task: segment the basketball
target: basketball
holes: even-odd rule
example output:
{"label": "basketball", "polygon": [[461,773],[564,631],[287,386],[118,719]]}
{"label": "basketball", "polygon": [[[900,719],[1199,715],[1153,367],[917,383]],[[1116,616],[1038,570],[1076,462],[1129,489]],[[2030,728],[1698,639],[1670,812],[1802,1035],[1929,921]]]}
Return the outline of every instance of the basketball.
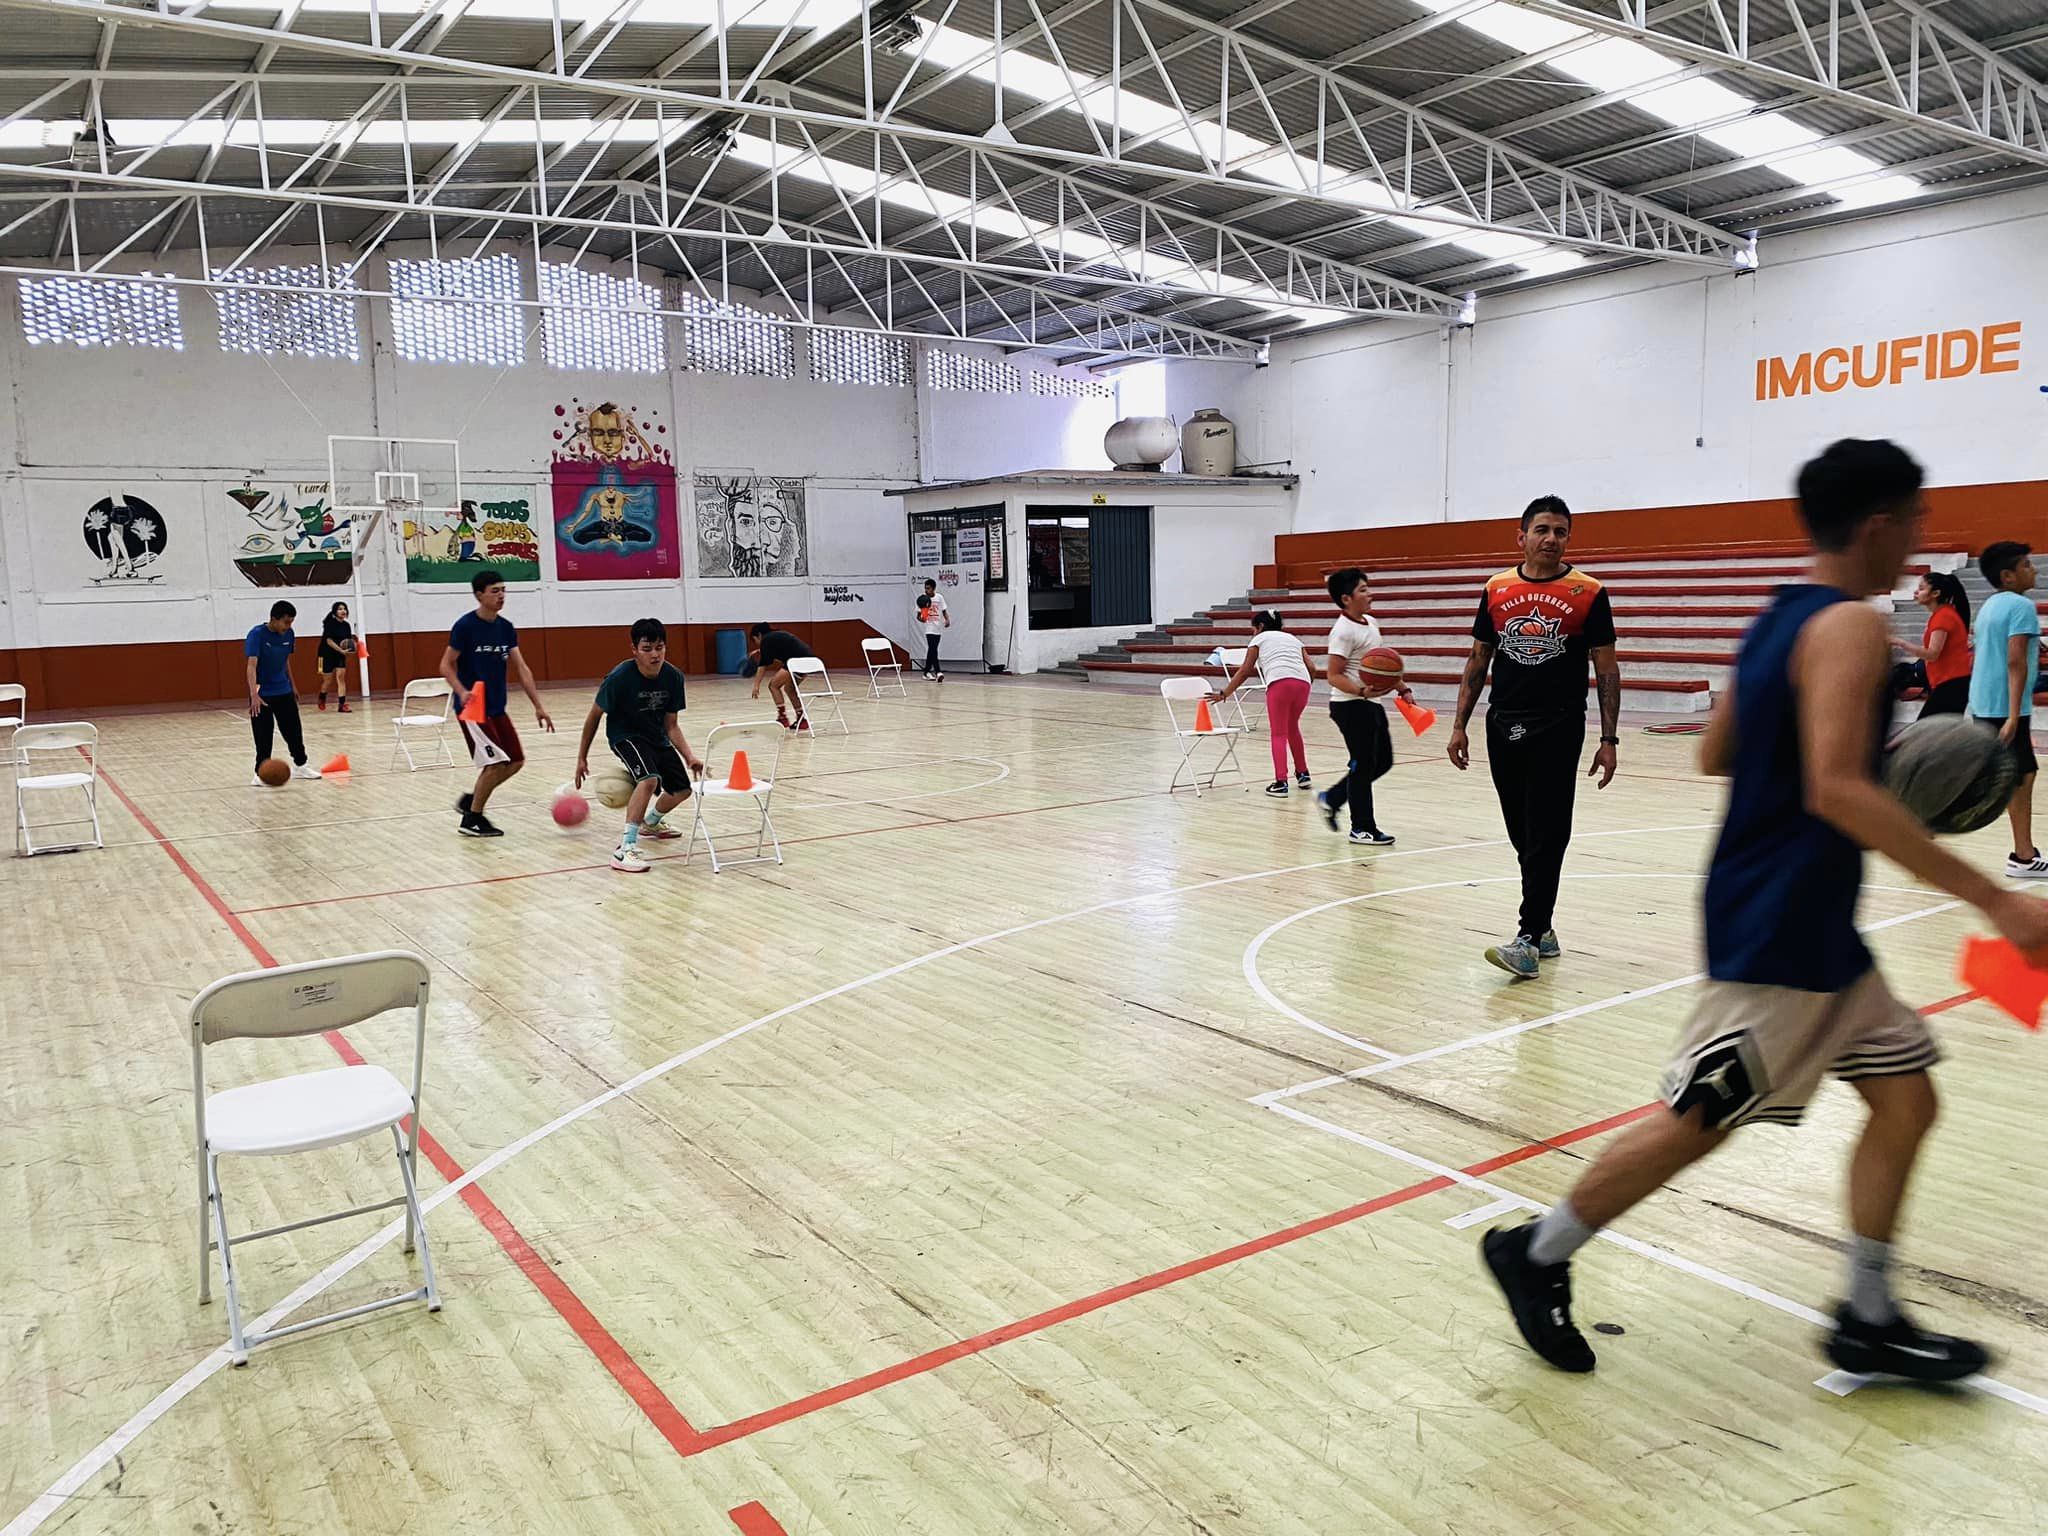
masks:
{"label": "basketball", "polygon": [[290,780],[292,771],[290,764],[281,758],[271,757],[262,762],[257,769],[257,775],[265,785],[273,787],[281,786]]}
{"label": "basketball", "polygon": [[1362,682],[1369,693],[1376,694],[1388,692],[1403,679],[1404,663],[1399,653],[1390,648],[1381,646],[1369,650],[1362,655],[1359,663]]}
{"label": "basketball", "polygon": [[589,814],[589,802],[585,797],[571,789],[565,787],[557,793],[553,800],[551,809],[554,821],[563,828],[573,828],[586,820]]}
{"label": "basketball", "polygon": [[1884,785],[1936,834],[1970,833],[1992,824],[2005,810],[2017,784],[2017,764],[1991,728],[1961,715],[1944,715],[1918,721],[1906,728],[1884,755],[1883,774]]}
{"label": "basketball", "polygon": [[634,788],[634,780],[621,765],[606,765],[595,770],[588,781],[591,794],[603,805],[611,809],[623,809],[630,801]]}

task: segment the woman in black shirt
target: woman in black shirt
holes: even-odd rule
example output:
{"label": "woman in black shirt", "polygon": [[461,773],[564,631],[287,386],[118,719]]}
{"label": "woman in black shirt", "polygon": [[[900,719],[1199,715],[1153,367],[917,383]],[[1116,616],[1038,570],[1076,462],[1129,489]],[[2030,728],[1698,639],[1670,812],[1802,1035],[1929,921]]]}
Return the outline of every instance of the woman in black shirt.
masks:
{"label": "woman in black shirt", "polygon": [[336,692],[339,712],[349,712],[347,697],[347,666],[357,648],[346,602],[335,602],[323,622],[322,635],[317,654],[317,669],[319,680],[318,708],[324,712],[330,675]]}

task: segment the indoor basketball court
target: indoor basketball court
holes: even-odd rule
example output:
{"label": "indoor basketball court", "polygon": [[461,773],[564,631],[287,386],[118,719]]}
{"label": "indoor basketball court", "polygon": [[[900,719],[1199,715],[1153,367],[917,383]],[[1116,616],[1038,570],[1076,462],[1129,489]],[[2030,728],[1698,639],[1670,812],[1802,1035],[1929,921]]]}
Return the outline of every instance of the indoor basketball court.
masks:
{"label": "indoor basketball court", "polygon": [[[1605,1528],[1657,1530],[1669,1477],[1772,1530],[1934,1528],[1933,1489],[1969,1489],[1978,1529],[2025,1519],[2048,1428],[2027,1212],[2043,1198],[2032,1039],[1954,979],[1967,912],[1879,867],[1861,908],[1896,990],[1940,1020],[1951,1115],[1916,1188],[1908,1295],[1999,1348],[1995,1380],[1939,1397],[1878,1385],[1836,1398],[1813,1344],[1838,1266],[1837,1170],[1857,1117],[1837,1089],[1802,1133],[1755,1132],[1649,1205],[1586,1265],[1580,1315],[1606,1335],[1593,1382],[1548,1377],[1512,1336],[1473,1254],[1479,1224],[1556,1197],[1601,1138],[1643,1111],[1697,975],[1698,882],[1720,795],[1693,771],[1691,738],[1630,735],[1627,767],[1604,793],[1586,793],[1558,919],[1568,959],[1514,991],[1477,954],[1513,900],[1514,863],[1484,786],[1411,737],[1379,791],[1395,849],[1355,852],[1307,810],[1237,790],[1169,797],[1157,698],[1116,689],[966,681],[849,709],[854,733],[787,747],[776,793],[785,864],[717,876],[662,849],[640,881],[604,868],[601,839],[540,828],[546,790],[568,767],[564,737],[545,738],[502,847],[446,837],[448,775],[367,770],[235,804],[206,781],[243,727],[220,711],[121,715],[106,721],[102,854],[5,866],[12,904],[34,927],[8,970],[24,1027],[9,1032],[28,1224],[8,1270],[41,1417],[14,1421],[21,1530],[223,1518],[275,1529],[716,1529],[748,1502],[796,1530],[1531,1529],[1582,1518],[1596,1488]],[[193,1306],[183,1011],[199,979],[301,958],[395,948],[426,956],[433,982],[421,1180],[444,1304],[278,1342],[227,1369],[219,1309]],[[331,1233],[249,1247],[246,1305],[280,1321],[414,1284],[392,1226],[345,1250]],[[340,1151],[255,1165],[235,1182],[243,1226],[341,1205],[389,1182],[386,1159]],[[319,1041],[241,1047],[237,1077],[306,1068]],[[403,1059],[411,1021],[399,1016],[351,1034],[370,1059]],[[734,684],[706,684],[690,714],[742,712]],[[350,723],[369,761],[386,734],[380,705]],[[128,1023],[112,1038],[62,1027],[80,1012]],[[1310,731],[1318,770],[1338,761],[1328,726]]]}

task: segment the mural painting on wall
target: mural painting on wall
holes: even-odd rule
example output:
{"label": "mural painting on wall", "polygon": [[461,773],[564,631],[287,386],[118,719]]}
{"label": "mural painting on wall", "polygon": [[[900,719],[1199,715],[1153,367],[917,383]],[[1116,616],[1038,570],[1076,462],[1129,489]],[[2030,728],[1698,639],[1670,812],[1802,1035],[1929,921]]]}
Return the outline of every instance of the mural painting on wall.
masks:
{"label": "mural painting on wall", "polygon": [[610,399],[587,405],[577,401],[557,406],[551,471],[552,508],[560,580],[674,579],[681,574],[676,480],[671,451],[659,441],[667,431],[652,413]]}
{"label": "mural painting on wall", "polygon": [[247,580],[258,587],[344,585],[350,580],[352,555],[351,519],[345,515],[337,517],[329,505],[329,484],[320,481],[269,489],[248,484],[228,490],[228,496],[246,515],[248,530],[235,551],[235,567]]}
{"label": "mural painting on wall", "polygon": [[537,531],[534,522],[531,491],[527,487],[468,486],[457,511],[420,511],[403,525],[408,582],[423,584],[468,584],[473,570],[488,564],[510,582],[541,580]]}
{"label": "mural painting on wall", "polygon": [[94,501],[83,514],[82,531],[85,544],[102,566],[101,572],[88,578],[92,586],[156,584],[164,578],[159,563],[169,543],[168,524],[155,505],[136,495],[118,494]]}
{"label": "mural painting on wall", "polygon": [[701,469],[693,476],[693,503],[697,573],[702,578],[800,578],[808,575],[808,535],[805,484],[801,478],[760,475],[748,470]]}

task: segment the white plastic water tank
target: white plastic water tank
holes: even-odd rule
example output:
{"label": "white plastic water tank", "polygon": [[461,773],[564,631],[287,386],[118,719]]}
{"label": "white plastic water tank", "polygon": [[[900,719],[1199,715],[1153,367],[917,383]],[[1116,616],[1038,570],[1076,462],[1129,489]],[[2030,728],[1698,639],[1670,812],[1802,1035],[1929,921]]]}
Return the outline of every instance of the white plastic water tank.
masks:
{"label": "white plastic water tank", "polygon": [[1170,417],[1131,417],[1116,421],[1105,435],[1104,450],[1113,465],[1120,470],[1156,470],[1182,446],[1177,424]]}
{"label": "white plastic water tank", "polygon": [[1182,470],[1185,474],[1215,477],[1229,477],[1235,472],[1235,426],[1215,408],[1205,408],[1196,412],[1182,430]]}

